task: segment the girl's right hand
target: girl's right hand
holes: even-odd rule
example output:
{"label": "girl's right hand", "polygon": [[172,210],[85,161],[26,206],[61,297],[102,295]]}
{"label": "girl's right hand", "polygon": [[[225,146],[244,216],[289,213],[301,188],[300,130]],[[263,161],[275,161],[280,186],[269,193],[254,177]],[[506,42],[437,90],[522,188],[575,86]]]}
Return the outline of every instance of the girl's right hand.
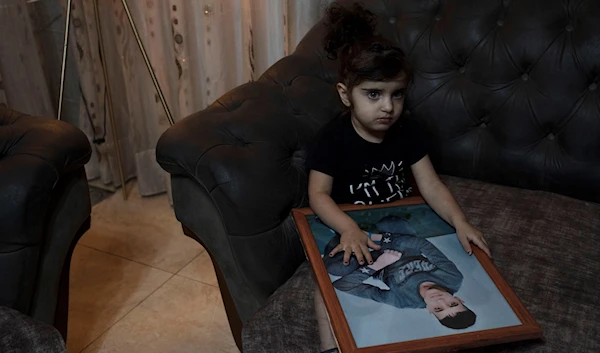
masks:
{"label": "girl's right hand", "polygon": [[373,264],[373,260],[369,250],[369,248],[376,250],[380,250],[382,247],[376,244],[368,237],[367,233],[357,228],[350,231],[344,232],[341,233],[340,244],[332,250],[329,256],[332,257],[340,251],[344,251],[344,257],[343,261],[345,266],[349,264],[350,256],[355,255],[360,265],[364,265],[365,259],[369,264]]}
{"label": "girl's right hand", "polygon": [[389,250],[384,250],[383,254],[380,255],[375,262],[375,263],[370,266],[373,270],[378,271],[400,260],[402,253],[398,251],[387,249]]}

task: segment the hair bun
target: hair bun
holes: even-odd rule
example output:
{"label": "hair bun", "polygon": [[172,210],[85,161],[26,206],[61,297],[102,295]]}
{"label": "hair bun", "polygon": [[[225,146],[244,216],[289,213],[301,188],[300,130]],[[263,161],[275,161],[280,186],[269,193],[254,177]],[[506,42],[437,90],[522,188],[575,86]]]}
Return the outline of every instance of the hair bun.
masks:
{"label": "hair bun", "polygon": [[327,19],[326,26],[330,29],[325,38],[324,43],[325,50],[331,59],[336,59],[338,55],[338,50],[348,49],[357,41],[375,36],[375,32],[377,23],[377,18],[375,14],[368,10],[360,3],[354,3],[352,9],[348,9],[337,3],[333,3],[327,10]]}

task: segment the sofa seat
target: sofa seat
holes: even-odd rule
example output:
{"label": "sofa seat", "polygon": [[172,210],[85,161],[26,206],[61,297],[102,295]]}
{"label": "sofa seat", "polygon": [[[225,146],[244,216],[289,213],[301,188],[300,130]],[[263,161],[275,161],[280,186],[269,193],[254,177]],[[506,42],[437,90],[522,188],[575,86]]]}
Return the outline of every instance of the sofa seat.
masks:
{"label": "sofa seat", "polygon": [[[529,311],[543,328],[544,340],[523,342],[487,347],[471,351],[500,352],[600,352],[600,314],[598,302],[600,287],[598,276],[600,269],[600,204],[582,201],[553,193],[514,188],[455,177],[441,176],[473,224],[483,231],[492,249],[495,264]],[[244,353],[263,352],[318,352],[319,342],[313,300],[315,284],[310,267],[306,261],[288,281],[273,294],[267,303],[243,326],[243,339]]]}
{"label": "sofa seat", "polygon": [[6,307],[0,305],[0,352],[5,353],[67,353],[66,345],[60,333],[55,327],[34,319],[16,310]]}

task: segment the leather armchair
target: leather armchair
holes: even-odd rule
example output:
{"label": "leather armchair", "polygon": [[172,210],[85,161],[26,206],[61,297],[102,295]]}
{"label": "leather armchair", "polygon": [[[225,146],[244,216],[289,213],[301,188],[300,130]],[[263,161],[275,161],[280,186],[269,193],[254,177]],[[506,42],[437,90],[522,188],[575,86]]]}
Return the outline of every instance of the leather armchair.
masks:
{"label": "leather armchair", "polygon": [[45,323],[55,326],[66,340],[69,285],[69,272],[71,256],[76,243],[84,232],[89,229],[91,209],[87,179],[84,168],[91,155],[91,147],[83,132],[67,123],[49,118],[29,116],[0,106],[0,306],[10,307]]}
{"label": "leather armchair", "polygon": [[[598,118],[600,67],[600,24],[600,2],[593,0],[567,4],[560,0],[486,1],[461,0],[449,2],[405,0],[401,1],[364,1],[365,5],[379,16],[379,30],[404,50],[415,69],[415,79],[407,99],[404,118],[418,120],[428,127],[434,138],[431,158],[438,173],[530,189],[550,191],[590,201],[600,202],[600,122]],[[271,293],[286,281],[305,258],[290,214],[290,209],[307,205],[307,175],[304,165],[307,147],[320,127],[342,109],[334,86],[337,79],[337,62],[327,59],[322,46],[325,28],[319,22],[303,39],[293,54],[276,63],[255,82],[247,83],[228,92],[204,110],[182,119],[164,133],[157,146],[157,160],[172,176],[174,209],[187,234],[204,243],[215,264],[233,331],[263,305]]]}

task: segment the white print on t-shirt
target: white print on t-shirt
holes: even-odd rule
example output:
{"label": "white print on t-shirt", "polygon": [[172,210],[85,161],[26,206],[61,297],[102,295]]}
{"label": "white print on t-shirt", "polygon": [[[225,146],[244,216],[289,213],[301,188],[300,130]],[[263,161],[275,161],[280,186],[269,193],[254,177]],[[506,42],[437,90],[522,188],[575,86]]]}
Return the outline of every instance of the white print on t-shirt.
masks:
{"label": "white print on t-shirt", "polygon": [[[396,164],[392,161],[390,161],[389,166],[389,167],[385,164],[384,163],[380,169],[378,169],[374,167],[371,168],[371,171],[365,170],[365,171],[368,175],[370,172],[370,176],[378,174],[391,176],[395,175],[395,170]],[[402,163],[402,161],[401,160],[399,164],[398,162],[398,167],[401,167]],[[400,171],[404,169],[400,168]]]}
{"label": "white print on t-shirt", "polygon": [[381,203],[389,202],[397,198],[400,199],[404,198],[406,194],[412,191],[411,187],[406,188],[406,180],[403,174],[401,179],[398,173],[403,172],[402,161],[398,163],[392,162],[382,164],[381,168],[372,167],[370,171],[366,168],[363,178],[368,180],[355,185],[349,185],[350,193],[356,197],[361,197],[353,203],[355,204],[368,205],[373,205],[372,199],[376,197],[381,199]]}

